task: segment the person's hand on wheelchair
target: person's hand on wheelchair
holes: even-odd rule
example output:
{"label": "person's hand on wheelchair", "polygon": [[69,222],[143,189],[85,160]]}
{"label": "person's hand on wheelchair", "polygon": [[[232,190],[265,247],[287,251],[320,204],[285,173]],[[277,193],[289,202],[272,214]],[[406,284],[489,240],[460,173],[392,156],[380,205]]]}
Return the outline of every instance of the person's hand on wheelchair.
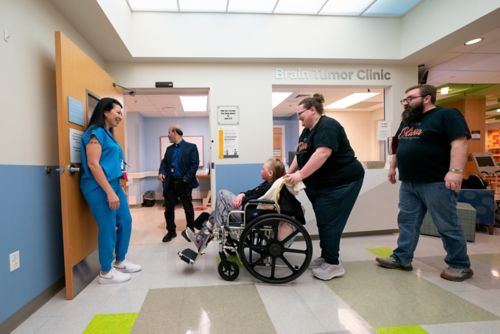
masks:
{"label": "person's hand on wheelchair", "polygon": [[240,208],[243,202],[244,197],[245,197],[243,193],[238,194],[233,200],[233,204],[232,202],[234,208]]}

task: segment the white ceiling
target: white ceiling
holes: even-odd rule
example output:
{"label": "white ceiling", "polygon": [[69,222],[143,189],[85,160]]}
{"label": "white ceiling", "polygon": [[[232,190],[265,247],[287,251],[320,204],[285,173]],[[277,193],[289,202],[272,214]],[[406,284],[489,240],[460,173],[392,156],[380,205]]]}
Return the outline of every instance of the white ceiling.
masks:
{"label": "white ceiling", "polygon": [[[392,64],[422,64],[428,71],[428,83],[438,86],[450,83],[461,83],[478,84],[483,83],[500,84],[500,16],[500,0],[497,9],[446,36],[432,44],[426,46],[403,59],[387,61]],[[81,1],[77,2],[62,0],[50,0],[57,9],[72,22],[84,38],[88,40],[105,61],[134,61],[126,47],[103,13],[96,1]],[[152,89],[146,90],[135,87],[128,87],[136,90],[136,96],[126,96],[126,107],[131,112],[140,110],[148,117],[174,116],[191,117],[206,117],[206,114],[184,114],[178,98],[178,94],[199,94],[199,90]],[[291,107],[298,102],[294,97],[300,94],[309,94],[314,93],[309,85],[305,87],[294,87],[293,94],[274,110],[275,116],[284,116],[289,112]],[[489,108],[494,107],[500,97],[500,90],[497,85],[492,89],[488,89],[485,94]],[[324,93],[327,102],[337,98],[342,90],[332,90],[321,87],[320,92]],[[475,37],[483,37],[484,41],[473,46],[464,46],[464,41]],[[385,0],[385,2],[401,2],[401,0]],[[332,59],[332,65],[339,60]],[[92,16],[93,20],[85,19]],[[285,58],[280,62],[286,62]]]}
{"label": "white ceiling", "polygon": [[[383,109],[384,95],[383,89],[379,88],[341,86],[319,86],[282,85],[278,86],[273,86],[273,92],[291,92],[290,96],[273,109],[273,117],[289,117],[295,115],[298,103],[306,96],[311,96],[315,93],[321,93],[325,99],[325,106],[353,93],[363,93],[368,91],[380,94],[345,109],[343,111],[374,111]],[[150,88],[148,89],[134,89],[134,95],[125,95],[125,107],[128,112],[137,112],[141,113],[143,117],[208,117],[208,112],[202,113],[184,112],[179,98],[180,95],[208,95],[208,89],[198,88],[160,88],[154,89]]]}
{"label": "white ceiling", "polygon": [[[477,36],[485,38],[482,42],[471,46],[464,45],[465,40],[460,40],[455,46],[424,63],[428,73],[427,83],[439,86],[450,83],[489,84],[498,84],[491,88],[475,94],[482,94],[486,97],[487,109],[500,107],[500,28],[496,28],[486,33]],[[144,90],[134,97],[126,97],[126,108],[133,112],[140,111],[146,117],[208,117],[208,113],[183,113],[178,96],[182,91],[182,94],[197,94],[198,88],[193,91],[189,89],[178,90],[179,94],[173,93],[162,96],[157,94],[169,91],[161,88],[153,95],[148,95],[152,90]],[[316,92],[322,93],[326,97],[325,105],[346,96],[359,90],[359,88],[337,87],[291,86],[273,87],[273,91],[283,91],[292,92],[291,96],[284,101],[273,110],[273,116],[278,117],[287,117],[295,112],[295,108],[300,100],[296,97],[302,95],[311,95]],[[360,104],[349,108],[349,110],[356,110],[360,109],[369,110],[372,106]],[[487,113],[487,117],[494,116],[495,112],[491,111]],[[497,9],[497,15],[500,21],[500,11]],[[378,96],[369,101],[375,101],[381,97]],[[138,106],[144,107],[141,111]],[[442,97],[438,93],[438,99]]]}

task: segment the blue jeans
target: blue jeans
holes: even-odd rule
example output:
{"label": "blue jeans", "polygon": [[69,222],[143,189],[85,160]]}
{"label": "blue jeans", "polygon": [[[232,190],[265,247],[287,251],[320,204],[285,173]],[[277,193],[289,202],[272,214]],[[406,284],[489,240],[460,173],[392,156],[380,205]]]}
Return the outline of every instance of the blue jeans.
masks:
{"label": "blue jeans", "polygon": [[459,223],[456,207],[457,199],[457,193],[445,187],[445,182],[424,183],[420,182],[402,182],[400,190],[398,224],[399,229],[398,246],[392,253],[401,264],[408,264],[412,262],[413,257],[419,238],[421,225],[426,212],[429,211],[433,221],[442,239],[443,244],[447,254],[445,261],[449,266],[457,268],[470,268],[470,262],[467,252],[467,246],[462,227]]}
{"label": "blue jeans", "polygon": [[327,263],[334,264],[339,264],[339,249],[341,236],[348,219],[362,186],[363,178],[347,184],[328,188],[318,189],[312,189],[310,186],[305,188],[306,193],[313,206],[317,223],[320,241],[321,255]]}

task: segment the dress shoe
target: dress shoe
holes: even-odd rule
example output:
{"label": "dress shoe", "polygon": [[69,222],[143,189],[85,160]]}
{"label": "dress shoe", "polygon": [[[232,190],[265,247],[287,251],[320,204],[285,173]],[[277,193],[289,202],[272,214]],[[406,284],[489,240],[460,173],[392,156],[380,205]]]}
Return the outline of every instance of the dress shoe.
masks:
{"label": "dress shoe", "polygon": [[177,234],[169,233],[168,233],[163,237],[162,241],[164,242],[168,242],[170,241],[177,236]]}

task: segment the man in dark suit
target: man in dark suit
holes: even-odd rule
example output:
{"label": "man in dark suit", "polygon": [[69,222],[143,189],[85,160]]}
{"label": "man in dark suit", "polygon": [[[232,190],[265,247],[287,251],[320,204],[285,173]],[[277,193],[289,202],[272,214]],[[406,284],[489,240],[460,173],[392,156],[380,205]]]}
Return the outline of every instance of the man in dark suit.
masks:
{"label": "man in dark suit", "polygon": [[163,238],[162,242],[168,242],[177,236],[176,232],[175,215],[175,205],[179,197],[185,211],[187,227],[194,229],[194,210],[192,202],[192,189],[198,187],[198,182],[196,178],[196,173],[199,163],[199,153],[196,145],[183,140],[183,131],[178,127],[174,126],[169,128],[168,133],[169,140],[172,144],[167,148],[159,169],[159,178],[163,185],[163,194],[165,202],[165,214],[167,234]]}

